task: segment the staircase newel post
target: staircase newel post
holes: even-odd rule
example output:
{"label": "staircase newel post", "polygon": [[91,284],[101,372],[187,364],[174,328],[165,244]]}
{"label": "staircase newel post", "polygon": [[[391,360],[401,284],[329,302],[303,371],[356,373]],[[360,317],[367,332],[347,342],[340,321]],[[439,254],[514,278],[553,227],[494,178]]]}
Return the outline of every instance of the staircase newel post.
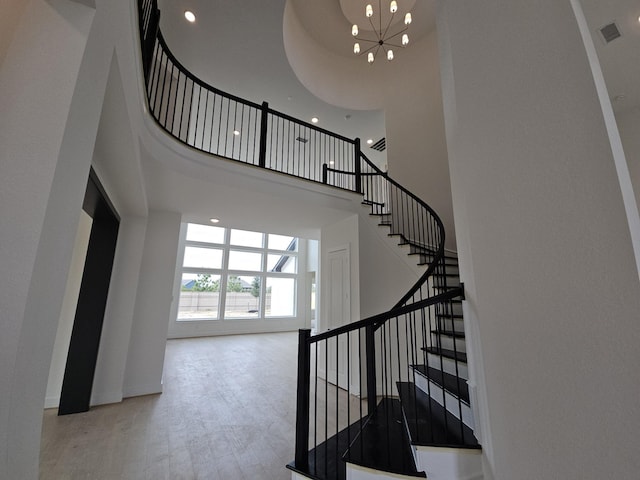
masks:
{"label": "staircase newel post", "polygon": [[376,408],[377,404],[376,372],[375,337],[375,330],[373,325],[367,326],[365,331],[366,337],[365,341],[366,349],[366,354],[367,398],[368,416],[372,415]]}
{"label": "staircase newel post", "polygon": [[308,329],[299,329],[298,360],[297,389],[297,404],[295,450],[295,465],[297,469],[304,471],[308,471],[309,461],[309,428],[310,386],[310,345],[308,342],[312,331]]}
{"label": "staircase newel post", "polygon": [[328,167],[326,163],[323,163],[322,168],[322,182],[323,184],[327,184],[328,178]]}
{"label": "staircase newel post", "polygon": [[266,153],[267,139],[268,119],[269,107],[268,102],[264,101],[262,104],[261,115],[260,137],[259,152],[259,165],[262,169],[266,167]]}
{"label": "staircase newel post", "polygon": [[362,193],[361,163],[361,142],[360,138],[355,138],[354,153],[355,157],[354,159],[355,165],[354,163],[355,183],[355,192]]}

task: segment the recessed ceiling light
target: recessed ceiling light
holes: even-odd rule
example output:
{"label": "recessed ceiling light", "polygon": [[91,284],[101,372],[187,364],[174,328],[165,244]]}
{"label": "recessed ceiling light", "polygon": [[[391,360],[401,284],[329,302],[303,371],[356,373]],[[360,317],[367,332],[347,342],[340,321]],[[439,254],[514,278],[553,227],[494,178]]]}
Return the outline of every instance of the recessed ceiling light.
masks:
{"label": "recessed ceiling light", "polygon": [[184,13],[185,19],[191,23],[195,22],[196,18],[195,14],[191,11],[190,10],[186,10]]}
{"label": "recessed ceiling light", "polygon": [[319,119],[317,117],[313,117],[311,120],[311,122],[315,124],[319,122]]}
{"label": "recessed ceiling light", "polygon": [[217,218],[210,218],[210,222],[215,224],[220,222],[221,221]]}
{"label": "recessed ceiling light", "polygon": [[240,135],[240,131],[236,130],[235,131],[234,129],[233,134],[236,136]]}
{"label": "recessed ceiling light", "polygon": [[371,139],[369,139],[365,142],[369,145],[371,145],[373,143],[373,139],[369,138]]}

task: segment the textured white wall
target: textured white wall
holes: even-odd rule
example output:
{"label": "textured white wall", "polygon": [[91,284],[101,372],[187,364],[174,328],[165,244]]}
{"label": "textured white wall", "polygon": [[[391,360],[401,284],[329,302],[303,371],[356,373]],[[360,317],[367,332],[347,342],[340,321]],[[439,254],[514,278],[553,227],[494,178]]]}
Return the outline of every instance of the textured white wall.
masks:
{"label": "textured white wall", "polygon": [[636,200],[637,205],[640,207],[640,109],[634,109],[616,115],[617,124],[623,145]]}
{"label": "textured white wall", "polygon": [[359,245],[360,259],[359,263],[360,275],[361,319],[389,310],[409,289],[418,280],[418,273],[425,270],[416,267],[412,267],[410,262],[417,261],[417,256],[407,257],[408,248],[403,248],[397,245],[400,237],[388,237],[389,228],[377,226],[377,217],[371,217],[366,213],[359,216],[359,233],[360,241]]}
{"label": "textured white wall", "polygon": [[[0,470],[4,478],[37,479],[41,423],[51,357],[73,249],[73,245],[93,153],[108,74],[116,39],[126,42],[130,26],[129,5],[109,1],[99,2],[96,10],[81,2],[32,0],[24,4],[24,13],[16,23],[12,40],[7,48],[0,71],[0,219],[0,268],[4,275],[0,282],[1,327],[0,340]],[[2,3],[2,19],[6,12],[12,22],[18,18]]]}
{"label": "textured white wall", "polygon": [[8,50],[16,29],[21,21],[21,16],[29,2],[22,0],[3,0],[0,6],[0,63],[1,65]]}
{"label": "textured white wall", "polygon": [[439,2],[438,27],[441,43],[445,116],[462,278],[467,290],[466,316],[478,390],[486,478],[506,479],[563,478],[635,478],[640,467],[632,426],[640,421],[636,401],[640,393],[638,381],[640,288],[627,216],[612,150],[585,49],[570,1],[542,0],[538,2]]}
{"label": "textured white wall", "polygon": [[123,391],[124,397],[162,392],[162,377],[166,341],[171,309],[173,287],[179,241],[179,235],[182,215],[172,212],[151,211],[148,217],[133,320],[129,345]]}
{"label": "textured white wall", "polygon": [[[79,98],[80,92],[97,92],[97,103],[101,100],[102,74],[93,79],[88,71],[93,69],[83,59],[94,11],[84,6],[60,0],[48,2],[33,0],[26,5],[0,69],[0,163],[2,171],[0,178],[0,269],[3,273],[0,283],[1,326],[0,343],[0,470],[8,478],[37,479],[41,416],[54,341],[87,177],[99,111],[92,99]],[[79,143],[69,141],[72,134],[78,134]],[[93,62],[105,61],[97,51]]]}

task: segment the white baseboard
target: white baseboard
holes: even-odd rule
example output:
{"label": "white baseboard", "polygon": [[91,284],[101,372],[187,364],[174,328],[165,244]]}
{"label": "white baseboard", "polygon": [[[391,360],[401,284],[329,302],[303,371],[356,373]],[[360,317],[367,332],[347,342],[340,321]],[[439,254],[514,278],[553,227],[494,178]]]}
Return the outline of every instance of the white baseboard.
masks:
{"label": "white baseboard", "polygon": [[44,409],[58,408],[59,406],[60,400],[60,396],[56,396],[54,397],[46,397],[45,400],[44,405]]}
{"label": "white baseboard", "polygon": [[113,391],[111,392],[94,392],[91,397],[91,401],[90,405],[95,406],[115,403],[119,403],[123,400],[123,395],[121,391]]}
{"label": "white baseboard", "polygon": [[155,384],[148,384],[129,386],[125,386],[123,389],[122,398],[126,398],[146,395],[157,394],[162,393],[163,390],[161,382],[160,384],[153,383]]}

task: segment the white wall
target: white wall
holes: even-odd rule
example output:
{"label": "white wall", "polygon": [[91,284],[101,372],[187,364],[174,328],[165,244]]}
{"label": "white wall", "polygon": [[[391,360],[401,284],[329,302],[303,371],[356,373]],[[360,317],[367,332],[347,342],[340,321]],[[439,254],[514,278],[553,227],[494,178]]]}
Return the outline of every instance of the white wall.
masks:
{"label": "white wall", "polygon": [[123,395],[123,387],[135,307],[145,242],[147,219],[133,216],[125,216],[121,218],[112,273],[95,373],[92,390],[91,405],[97,405],[122,401]]}
{"label": "white wall", "polygon": [[1,65],[7,52],[16,30],[21,20],[21,16],[28,4],[29,3],[22,0],[3,0],[0,10],[3,13],[0,16],[0,63]]}
{"label": "white wall", "polygon": [[389,172],[391,177],[434,209],[443,222],[445,229],[446,248],[456,251],[456,236],[454,224],[447,149],[445,135],[438,53],[437,34],[433,32],[414,47],[420,53],[412,58],[413,67],[398,73],[402,77],[401,87],[394,83],[390,84],[386,93],[384,106],[387,132],[387,152]]}
{"label": "white wall", "polygon": [[640,208],[640,109],[635,108],[616,115],[617,124],[622,142],[633,187],[637,204]]}
{"label": "white wall", "polygon": [[26,6],[0,70],[0,216],[0,270],[4,273],[0,282],[1,327],[0,352],[0,470],[9,478],[37,478],[41,419],[51,358],[81,206],[89,170],[110,57],[105,48],[109,37],[94,21],[94,10],[82,5],[62,0],[47,1],[31,0]]}
{"label": "white wall", "polygon": [[473,373],[478,385],[479,419],[487,479],[581,478],[635,478],[640,468],[632,425],[640,423],[636,400],[640,394],[637,378],[640,298],[640,287],[628,221],[615,162],[585,48],[569,1],[543,0],[536,2],[439,2],[438,29],[440,37],[446,126],[461,271],[467,298],[465,314]]}
{"label": "white wall", "polygon": [[148,218],[134,312],[128,351],[123,393],[125,397],[162,392],[162,377],[165,348],[171,309],[172,296],[181,222],[181,215],[173,212],[151,211]]}
{"label": "white wall", "polygon": [[93,222],[91,217],[82,210],[75,240],[70,268],[54,345],[45,397],[45,408],[58,408],[68,352],[80,288],[83,275],[85,258],[89,243],[89,239]]}
{"label": "white wall", "polygon": [[360,306],[361,316],[364,318],[387,311],[403,296],[418,279],[420,268],[410,266],[411,261],[418,262],[418,256],[408,256],[408,248],[403,248],[397,245],[399,237],[388,237],[389,228],[376,226],[376,217],[371,217],[366,213],[359,216],[358,230],[360,238],[359,247]]}

